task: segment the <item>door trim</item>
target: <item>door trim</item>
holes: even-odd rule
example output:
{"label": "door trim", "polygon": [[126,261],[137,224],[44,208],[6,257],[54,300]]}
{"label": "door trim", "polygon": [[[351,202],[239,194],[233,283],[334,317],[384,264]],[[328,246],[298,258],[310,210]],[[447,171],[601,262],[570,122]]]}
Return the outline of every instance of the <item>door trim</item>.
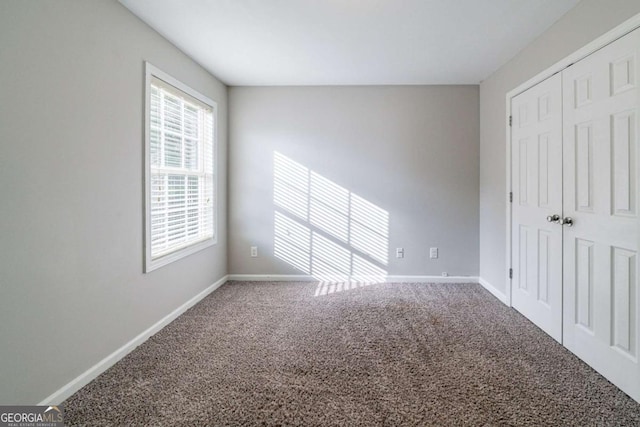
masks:
{"label": "door trim", "polygon": [[505,288],[506,304],[512,306],[512,281],[509,275],[509,270],[512,266],[512,235],[511,231],[512,221],[512,204],[509,200],[509,195],[512,190],[511,151],[511,128],[509,121],[512,115],[511,106],[511,99],[525,91],[591,54],[640,27],[640,12],[594,40],[513,89],[506,94],[506,114],[505,118],[506,128],[506,189],[505,193],[506,207],[506,267],[504,275],[506,284]]}

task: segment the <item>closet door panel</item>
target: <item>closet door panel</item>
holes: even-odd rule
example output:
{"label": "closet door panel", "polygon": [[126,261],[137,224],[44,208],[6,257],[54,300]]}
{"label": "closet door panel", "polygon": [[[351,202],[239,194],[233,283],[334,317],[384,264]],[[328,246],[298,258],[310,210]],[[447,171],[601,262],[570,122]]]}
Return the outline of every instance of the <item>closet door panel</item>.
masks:
{"label": "closet door panel", "polygon": [[563,216],[573,219],[573,225],[563,225],[563,342],[565,346],[634,398],[640,401],[640,366],[638,362],[639,321],[638,266],[639,229],[638,208],[638,108],[640,98],[638,60],[640,56],[640,30],[636,30],[563,71]]}
{"label": "closet door panel", "polygon": [[557,74],[512,99],[512,187],[513,191],[512,220],[512,265],[513,269],[512,290],[512,306],[558,341],[562,341],[562,262],[562,227],[555,222],[549,222],[546,217],[562,214],[562,127],[561,76]]}

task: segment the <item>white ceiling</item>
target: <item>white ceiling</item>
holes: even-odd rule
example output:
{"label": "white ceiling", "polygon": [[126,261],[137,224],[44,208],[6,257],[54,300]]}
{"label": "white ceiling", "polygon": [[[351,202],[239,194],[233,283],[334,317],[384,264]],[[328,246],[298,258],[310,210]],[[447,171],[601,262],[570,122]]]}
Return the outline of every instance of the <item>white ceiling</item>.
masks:
{"label": "white ceiling", "polygon": [[477,84],[514,56],[576,4],[580,0],[119,0],[123,5],[228,85],[371,85],[394,84]]}

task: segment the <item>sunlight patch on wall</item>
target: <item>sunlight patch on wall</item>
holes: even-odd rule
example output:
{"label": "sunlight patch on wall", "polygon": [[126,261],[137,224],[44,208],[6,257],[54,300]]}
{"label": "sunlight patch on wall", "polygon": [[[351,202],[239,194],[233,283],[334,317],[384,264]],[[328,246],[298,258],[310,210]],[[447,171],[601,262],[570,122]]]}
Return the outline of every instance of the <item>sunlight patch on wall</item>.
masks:
{"label": "sunlight patch on wall", "polygon": [[311,234],[310,230],[292,219],[276,211],[274,221],[274,232],[275,236],[274,247],[274,253],[276,257],[281,259],[306,274],[311,274],[311,268],[310,262],[311,258]]}
{"label": "sunlight patch on wall", "polygon": [[349,241],[349,203],[350,195],[349,191],[341,187],[318,174],[311,172],[310,177],[310,198],[309,219],[310,223],[345,243]]}
{"label": "sunlight patch on wall", "polygon": [[383,282],[387,274],[385,267],[388,263],[388,239],[389,217],[388,212],[321,175],[275,151],[274,160],[274,255],[304,273],[309,274],[321,281],[316,295],[323,295],[362,286],[367,283]]}

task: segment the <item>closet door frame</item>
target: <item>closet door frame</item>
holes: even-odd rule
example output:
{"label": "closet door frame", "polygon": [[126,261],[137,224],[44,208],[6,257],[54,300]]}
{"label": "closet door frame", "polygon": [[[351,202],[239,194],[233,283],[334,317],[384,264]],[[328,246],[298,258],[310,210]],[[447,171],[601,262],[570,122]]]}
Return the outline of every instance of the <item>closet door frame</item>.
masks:
{"label": "closet door frame", "polygon": [[589,55],[640,27],[640,14],[637,14],[570,55],[559,61],[547,69],[508,92],[506,96],[506,114],[505,118],[506,128],[506,217],[506,262],[505,281],[507,285],[505,289],[505,301],[508,306],[512,306],[512,281],[510,272],[512,268],[512,205],[510,198],[512,191],[511,145],[512,141],[511,134],[512,127],[510,126],[512,114],[511,108],[512,98],[527,90]]}

